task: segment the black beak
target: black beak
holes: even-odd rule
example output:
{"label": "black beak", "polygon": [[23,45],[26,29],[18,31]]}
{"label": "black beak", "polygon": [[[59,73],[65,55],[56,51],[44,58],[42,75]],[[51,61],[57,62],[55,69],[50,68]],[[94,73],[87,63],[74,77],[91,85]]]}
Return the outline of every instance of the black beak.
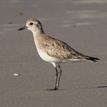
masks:
{"label": "black beak", "polygon": [[21,31],[26,29],[28,27],[25,26],[20,28],[19,27],[18,31]]}

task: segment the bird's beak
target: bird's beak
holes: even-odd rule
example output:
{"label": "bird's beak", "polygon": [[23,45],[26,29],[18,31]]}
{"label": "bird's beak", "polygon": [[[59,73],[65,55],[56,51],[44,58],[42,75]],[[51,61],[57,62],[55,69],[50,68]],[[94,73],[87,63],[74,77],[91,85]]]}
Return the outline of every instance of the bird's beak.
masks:
{"label": "bird's beak", "polygon": [[20,31],[27,29],[27,27],[25,26],[20,28],[17,30]]}

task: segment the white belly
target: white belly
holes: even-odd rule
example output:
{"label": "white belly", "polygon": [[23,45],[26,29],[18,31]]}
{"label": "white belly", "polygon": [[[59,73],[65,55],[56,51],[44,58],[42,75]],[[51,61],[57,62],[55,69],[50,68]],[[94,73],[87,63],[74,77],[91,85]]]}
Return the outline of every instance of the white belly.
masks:
{"label": "white belly", "polygon": [[38,53],[41,58],[45,61],[50,62],[60,62],[60,60],[56,58],[50,56],[45,52],[41,50],[38,50]]}
{"label": "white belly", "polygon": [[61,60],[57,58],[49,56],[49,55],[41,50],[38,50],[38,53],[39,55],[44,61],[49,62],[70,62],[68,61],[75,62],[80,61],[80,59],[67,59]]}

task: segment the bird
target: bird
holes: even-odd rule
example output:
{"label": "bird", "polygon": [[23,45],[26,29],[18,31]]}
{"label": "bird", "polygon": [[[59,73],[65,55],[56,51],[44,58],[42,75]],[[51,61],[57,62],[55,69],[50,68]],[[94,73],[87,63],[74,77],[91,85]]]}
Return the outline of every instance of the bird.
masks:
{"label": "bird", "polygon": [[65,62],[82,61],[82,60],[85,61],[91,61],[95,63],[99,60],[100,60],[100,59],[96,57],[92,57],[81,53],[77,51],[66,43],[47,34],[45,32],[42,25],[41,21],[35,18],[29,18],[26,22],[26,24],[22,27],[17,30],[20,31],[21,31],[26,29],[31,31],[33,34],[34,42],[38,53],[42,60],[46,61],[47,62],[52,64],[56,72],[55,85],[53,89],[53,90],[57,90],[59,89],[60,81],[62,73],[62,71],[61,64]]}

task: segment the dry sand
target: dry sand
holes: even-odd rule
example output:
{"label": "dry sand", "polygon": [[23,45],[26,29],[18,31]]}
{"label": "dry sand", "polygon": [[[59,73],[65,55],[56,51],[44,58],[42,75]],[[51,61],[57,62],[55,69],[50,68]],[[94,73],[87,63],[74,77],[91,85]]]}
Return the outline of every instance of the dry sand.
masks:
{"label": "dry sand", "polygon": [[[106,107],[107,105],[107,0],[52,0],[54,1],[46,0],[11,0],[1,0],[0,3],[0,64],[0,107]],[[57,38],[66,42],[74,48],[83,53],[93,56],[99,57],[101,60],[96,64],[89,62],[69,63],[63,65],[63,73],[60,87],[60,91],[49,91],[48,89],[54,87],[55,72],[53,68],[50,64],[43,62],[39,57],[35,48],[32,35],[29,31],[18,32],[17,29],[25,24],[26,19],[31,17],[34,16],[38,18],[42,21],[44,28],[47,33],[52,35]]]}

